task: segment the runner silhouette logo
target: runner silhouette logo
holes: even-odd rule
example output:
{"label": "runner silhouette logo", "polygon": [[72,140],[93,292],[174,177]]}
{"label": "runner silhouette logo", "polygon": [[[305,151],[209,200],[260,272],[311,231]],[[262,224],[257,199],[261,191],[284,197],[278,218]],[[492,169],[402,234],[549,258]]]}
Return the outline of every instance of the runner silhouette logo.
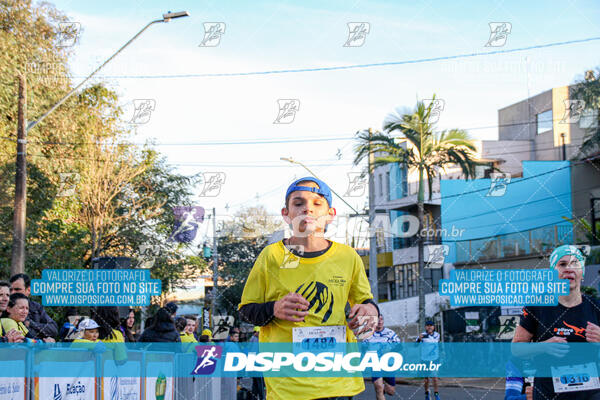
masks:
{"label": "runner silhouette logo", "polygon": [[221,358],[222,354],[222,346],[210,345],[196,346],[196,349],[198,357],[197,363],[194,369],[191,374],[194,375],[207,375],[211,374],[216,370],[217,360]]}

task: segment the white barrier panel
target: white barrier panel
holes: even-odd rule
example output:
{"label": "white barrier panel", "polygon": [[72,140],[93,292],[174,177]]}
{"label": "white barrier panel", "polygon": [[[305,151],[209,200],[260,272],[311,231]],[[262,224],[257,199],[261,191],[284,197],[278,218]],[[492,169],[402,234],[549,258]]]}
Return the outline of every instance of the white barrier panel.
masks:
{"label": "white barrier panel", "polygon": [[102,387],[101,396],[101,400],[141,400],[142,396],[142,381],[141,377],[124,377],[114,376],[108,377],[104,376],[101,383]]}
{"label": "white barrier panel", "polygon": [[[127,351],[127,362],[121,365],[115,363],[112,357],[99,356],[102,368],[100,398],[102,400],[142,400],[142,366],[143,356],[142,352],[136,351]],[[111,356],[109,351],[106,355]]]}
{"label": "white barrier panel", "polygon": [[27,350],[21,349],[0,349],[0,362],[4,371],[11,371],[11,374],[18,375],[15,377],[0,377],[0,400],[27,400],[27,394],[26,387],[27,365],[26,361],[27,355]]}
{"label": "white barrier panel", "polygon": [[174,385],[175,381],[173,377],[174,375],[174,353],[151,352],[147,352],[145,357],[144,400],[174,400]]}
{"label": "white barrier panel", "polygon": [[[51,349],[37,352],[34,357],[33,369],[34,379],[34,400],[96,400],[95,358],[92,352],[87,350],[59,349]],[[54,377],[56,371],[65,370],[73,371],[74,377]],[[53,361],[56,360],[68,360],[70,361]]]}

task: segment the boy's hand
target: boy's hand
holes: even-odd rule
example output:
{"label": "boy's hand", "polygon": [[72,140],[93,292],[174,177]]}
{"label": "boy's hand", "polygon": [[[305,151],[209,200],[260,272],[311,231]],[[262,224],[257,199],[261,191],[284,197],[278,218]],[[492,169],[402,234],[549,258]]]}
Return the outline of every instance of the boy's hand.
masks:
{"label": "boy's hand", "polygon": [[299,294],[294,292],[293,291],[274,303],[274,314],[277,318],[294,322],[304,322],[304,318],[308,313],[309,302]]}
{"label": "boy's hand", "polygon": [[372,304],[357,304],[352,307],[348,317],[350,319],[348,322],[350,328],[359,340],[363,340],[372,336],[378,321],[378,313],[376,307]]}

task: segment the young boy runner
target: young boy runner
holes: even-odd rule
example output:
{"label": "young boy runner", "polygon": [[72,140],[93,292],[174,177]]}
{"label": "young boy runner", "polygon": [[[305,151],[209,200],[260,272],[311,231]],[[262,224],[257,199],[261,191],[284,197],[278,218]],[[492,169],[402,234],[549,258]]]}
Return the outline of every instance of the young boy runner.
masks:
{"label": "young boy runner", "polygon": [[[400,340],[396,333],[392,330],[384,327],[384,319],[381,314],[379,317],[378,323],[372,336],[364,342],[372,343],[389,344],[400,343]],[[385,400],[385,394],[393,396],[395,395],[395,377],[379,377],[373,376],[372,379],[375,389],[377,400]]]}
{"label": "young boy runner", "polygon": [[[297,342],[311,338],[311,327],[320,327],[327,330],[327,336],[335,338],[337,342],[356,342],[355,334],[362,338],[370,336],[376,324],[379,311],[372,299],[370,287],[361,258],[351,247],[325,239],[324,234],[326,225],[331,223],[336,214],[329,187],[319,179],[307,177],[294,181],[286,190],[285,205],[281,212],[285,222],[291,225],[293,232],[292,237],[269,245],[259,254],[246,283],[239,308],[241,316],[250,323],[260,326],[260,342]],[[268,399],[317,399],[347,397],[354,396],[365,389],[362,377],[338,378],[321,377],[317,378],[265,378]],[[352,306],[347,321],[344,309],[348,302]]]}
{"label": "young boy runner", "polygon": [[[440,341],[440,334],[435,329],[434,321],[429,320],[425,322],[425,332],[421,333],[416,341],[424,344],[421,350],[421,361],[427,364],[433,361],[437,361],[439,357],[439,351],[438,344]],[[432,379],[434,388],[434,400],[440,400],[438,389],[438,378],[432,375]],[[424,380],[425,398],[426,400],[430,400],[429,387],[429,379],[427,376]]]}

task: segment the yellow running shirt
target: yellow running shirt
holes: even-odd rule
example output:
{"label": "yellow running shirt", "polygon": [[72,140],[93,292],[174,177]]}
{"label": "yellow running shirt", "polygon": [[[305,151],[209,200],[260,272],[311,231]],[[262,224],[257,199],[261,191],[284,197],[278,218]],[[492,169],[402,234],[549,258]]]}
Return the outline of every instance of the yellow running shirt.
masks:
{"label": "yellow running shirt", "polygon": [[[262,303],[279,300],[291,292],[298,292],[311,304],[304,322],[294,322],[275,318],[260,329],[260,342],[293,342],[292,328],[318,326],[346,326],[346,342],[355,342],[356,338],[347,325],[344,308],[348,301],[351,306],[372,298],[370,287],[361,258],[352,247],[334,242],[324,254],[310,258],[296,257],[280,241],[265,247],[259,255],[250,273],[244,289],[239,307],[252,303]],[[267,399],[314,399],[339,396],[354,396],[365,389],[363,377],[347,378],[324,377],[320,378],[274,378],[264,377],[267,388]]]}

